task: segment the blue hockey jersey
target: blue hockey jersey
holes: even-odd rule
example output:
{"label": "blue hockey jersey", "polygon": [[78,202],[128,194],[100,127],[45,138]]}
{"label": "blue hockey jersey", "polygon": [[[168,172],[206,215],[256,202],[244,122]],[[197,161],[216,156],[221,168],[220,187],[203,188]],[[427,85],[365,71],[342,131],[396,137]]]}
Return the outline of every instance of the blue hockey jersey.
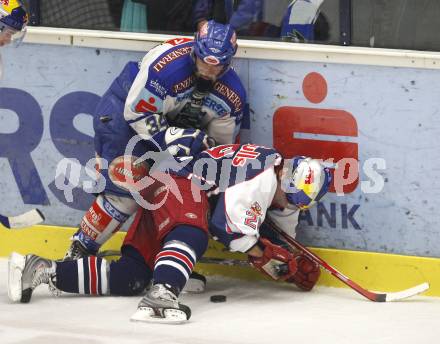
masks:
{"label": "blue hockey jersey", "polygon": [[[192,51],[193,41],[185,38],[177,38],[168,41],[154,48],[147,53],[140,63],[130,62],[126,68],[130,72],[121,74],[118,83],[122,85],[129,83],[130,87],[125,104],[124,113],[124,118],[136,132],[144,139],[149,139],[150,135],[146,127],[145,119],[153,113],[161,113],[166,115],[168,119],[174,119],[190,99],[195,84],[194,61],[191,55]],[[206,130],[207,134],[215,139],[217,143],[221,144],[234,142],[240,128],[246,101],[246,95],[245,90],[236,72],[231,68],[222,75],[214,84],[209,94],[204,98],[201,110],[204,115],[201,126]]]}

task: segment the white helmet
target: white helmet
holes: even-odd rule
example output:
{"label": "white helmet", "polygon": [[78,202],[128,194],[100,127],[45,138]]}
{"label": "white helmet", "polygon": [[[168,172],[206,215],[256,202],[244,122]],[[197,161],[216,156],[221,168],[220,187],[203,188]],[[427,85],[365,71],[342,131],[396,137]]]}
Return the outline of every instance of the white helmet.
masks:
{"label": "white helmet", "polygon": [[0,46],[11,42],[12,41],[19,43],[23,38],[25,34],[26,30],[26,25],[28,21],[28,16],[24,7],[21,1],[17,0],[0,0]]}
{"label": "white helmet", "polygon": [[332,179],[329,169],[323,166],[319,160],[310,158],[310,157],[299,156],[293,158],[285,165],[288,169],[287,173],[284,174],[281,179],[281,185],[282,189],[286,194],[288,202],[297,208],[303,209],[307,209],[322,198],[327,193]]}

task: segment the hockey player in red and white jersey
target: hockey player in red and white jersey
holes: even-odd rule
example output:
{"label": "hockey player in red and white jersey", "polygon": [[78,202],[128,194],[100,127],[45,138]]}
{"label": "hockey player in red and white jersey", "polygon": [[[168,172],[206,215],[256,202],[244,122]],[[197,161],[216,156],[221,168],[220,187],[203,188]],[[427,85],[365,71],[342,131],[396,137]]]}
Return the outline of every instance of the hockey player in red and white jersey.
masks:
{"label": "hockey player in red and white jersey", "polygon": [[[172,39],[150,50],[140,62],[129,62],[101,99],[94,113],[95,149],[98,159],[108,163],[108,168],[101,168],[100,172],[105,180],[105,188],[82,219],[79,230],[74,234],[72,244],[66,255],[66,259],[76,259],[88,254],[95,254],[103,243],[107,241],[139,207],[128,189],[123,187],[127,172],[132,174],[135,181],[145,176],[146,166],[132,164],[128,170],[124,164],[124,157],[133,162],[147,151],[173,146],[177,155],[191,154],[186,145],[187,140],[204,140],[204,132],[219,144],[233,143],[239,130],[246,102],[245,90],[236,73],[230,66],[237,49],[236,36],[234,30],[228,25],[222,25],[210,20],[196,33],[194,41],[189,39]],[[141,139],[127,157],[126,148],[128,143],[135,135]],[[202,130],[190,134],[177,128],[196,128]]]}
{"label": "hockey player in red and white jersey", "polygon": [[[319,267],[304,256],[295,256],[285,248],[285,243],[271,230],[271,226],[276,226],[294,238],[300,210],[309,208],[318,201],[327,193],[331,180],[330,172],[317,160],[300,156],[289,160],[283,160],[280,154],[273,149],[255,145],[225,145],[212,148],[201,153],[195,163],[191,163],[192,169],[191,177],[195,180],[205,180],[204,186],[212,197],[216,197],[215,207],[212,211],[209,228],[211,235],[226,246],[230,251],[247,253],[252,264],[258,269],[275,279],[280,279],[294,283],[303,290],[311,290],[319,277],[320,272]],[[212,160],[216,163],[217,170],[213,167]]]}
{"label": "hockey player in red and white jersey", "polygon": [[[309,207],[322,198],[327,191],[331,180],[329,172],[318,160],[302,157],[285,160],[273,149],[255,145],[224,145],[212,148],[200,154],[185,166],[169,173],[177,189],[156,180],[142,195],[151,204],[163,204],[152,211],[140,210],[124,241],[121,251],[122,257],[117,261],[110,264],[103,258],[91,256],[72,261],[55,262],[33,255],[22,256],[17,254],[11,255],[9,263],[9,296],[12,301],[29,302],[34,288],[43,283],[48,284],[54,289],[72,293],[99,295],[136,295],[142,292],[148,283],[152,282],[152,286],[140,302],[137,310],[131,319],[135,321],[180,323],[189,319],[191,313],[189,307],[178,302],[178,297],[195,265],[207,248],[209,232],[231,250],[247,253],[250,261],[255,267],[275,279],[279,279],[294,283],[304,290],[310,290],[317,281],[320,271],[318,266],[303,255],[292,252],[284,247],[281,241],[262,236],[264,231],[270,231],[269,219],[283,230],[294,236],[299,210]],[[219,197],[208,222],[209,206],[208,197]]]}

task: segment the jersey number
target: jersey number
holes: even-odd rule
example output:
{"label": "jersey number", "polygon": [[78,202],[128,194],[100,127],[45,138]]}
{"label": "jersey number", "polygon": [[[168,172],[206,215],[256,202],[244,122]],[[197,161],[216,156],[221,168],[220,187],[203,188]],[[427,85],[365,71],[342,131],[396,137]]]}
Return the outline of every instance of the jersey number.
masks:
{"label": "jersey number", "polygon": [[257,225],[258,219],[257,215],[252,211],[248,210],[247,209],[246,214],[248,217],[245,219],[244,224],[255,230],[257,229]]}

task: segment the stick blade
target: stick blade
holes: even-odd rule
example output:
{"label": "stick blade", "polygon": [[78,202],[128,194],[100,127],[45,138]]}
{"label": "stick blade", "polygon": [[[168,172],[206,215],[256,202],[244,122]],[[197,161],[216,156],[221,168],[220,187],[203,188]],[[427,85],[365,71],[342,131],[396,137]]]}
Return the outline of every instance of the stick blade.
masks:
{"label": "stick blade", "polygon": [[44,221],[45,220],[44,216],[39,209],[33,209],[32,210],[17,216],[13,216],[7,217],[8,223],[4,226],[11,229],[27,227],[35,225],[40,223]]}
{"label": "stick blade", "polygon": [[383,300],[387,302],[391,301],[395,301],[403,299],[414,296],[423,292],[429,289],[429,283],[425,282],[425,283],[420,284],[411,288],[397,292],[385,293],[385,300]]}

